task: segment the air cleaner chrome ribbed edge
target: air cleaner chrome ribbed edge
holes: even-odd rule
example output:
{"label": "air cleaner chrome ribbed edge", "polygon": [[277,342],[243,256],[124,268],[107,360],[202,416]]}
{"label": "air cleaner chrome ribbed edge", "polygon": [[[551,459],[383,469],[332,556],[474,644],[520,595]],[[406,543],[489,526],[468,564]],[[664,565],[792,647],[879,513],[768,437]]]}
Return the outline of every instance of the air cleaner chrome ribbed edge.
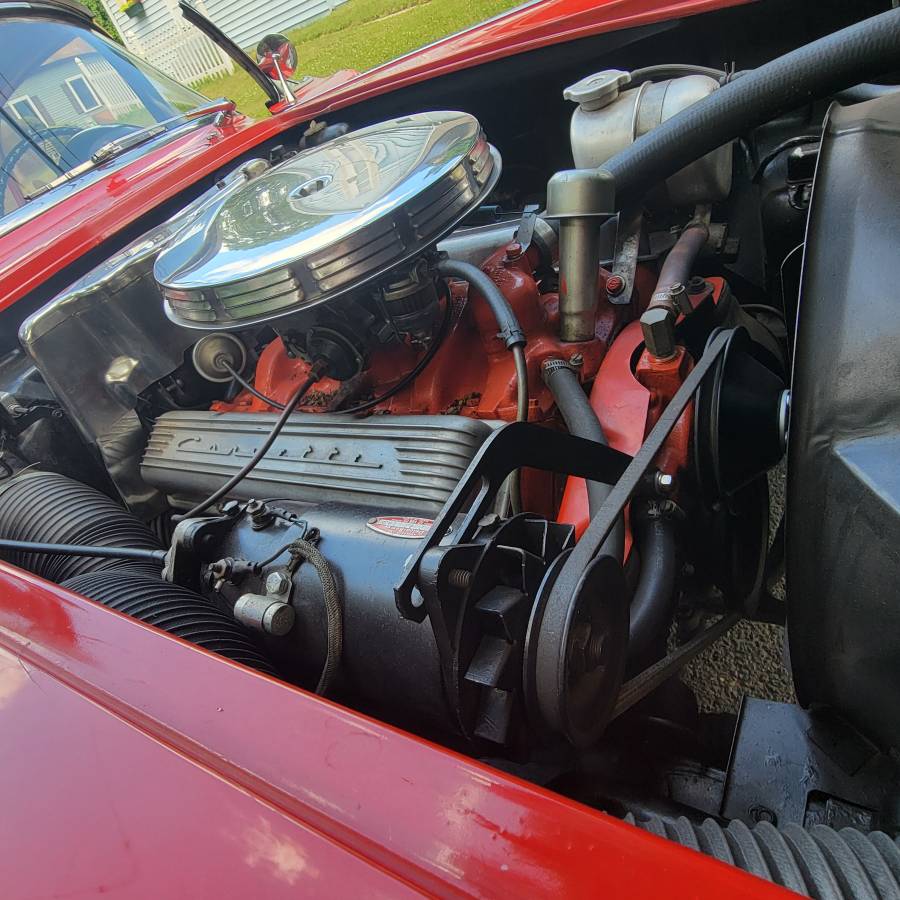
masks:
{"label": "air cleaner chrome ribbed edge", "polygon": [[362,286],[423,252],[443,237],[483,200],[497,182],[501,167],[500,155],[486,140],[477,119],[465,113],[444,111],[411,115],[364,128],[301,153],[262,174],[212,205],[158,256],[153,272],[164,293],[166,315],[178,324],[197,329],[241,328],[307,309]]}

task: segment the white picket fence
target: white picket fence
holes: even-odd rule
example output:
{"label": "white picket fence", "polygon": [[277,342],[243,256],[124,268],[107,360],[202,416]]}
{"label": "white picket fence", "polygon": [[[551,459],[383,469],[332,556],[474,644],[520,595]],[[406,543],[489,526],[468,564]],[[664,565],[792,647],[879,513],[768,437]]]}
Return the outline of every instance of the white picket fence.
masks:
{"label": "white picket fence", "polygon": [[[120,10],[120,0],[102,0],[127,47],[137,55],[181,83],[191,85],[203,80],[232,72],[235,66],[229,57],[195,28],[183,20],[176,0],[143,0],[143,17],[131,17]],[[201,12],[206,12],[202,0],[197,5]]]}
{"label": "white picket fence", "polygon": [[146,55],[140,54],[158,68],[182,84],[191,85],[209,78],[230,73],[235,68],[232,60],[207,38],[198,32],[168,36],[148,42]]}

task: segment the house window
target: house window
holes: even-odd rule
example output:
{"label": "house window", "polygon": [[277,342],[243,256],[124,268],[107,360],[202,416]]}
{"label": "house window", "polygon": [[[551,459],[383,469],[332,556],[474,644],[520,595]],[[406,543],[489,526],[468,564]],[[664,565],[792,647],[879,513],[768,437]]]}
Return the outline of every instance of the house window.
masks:
{"label": "house window", "polygon": [[99,109],[102,105],[97,95],[83,75],[78,75],[65,80],[77,109],[86,113]]}
{"label": "house window", "polygon": [[9,101],[9,106],[20,120],[32,128],[48,127],[48,123],[31,98],[27,95],[22,95]]}

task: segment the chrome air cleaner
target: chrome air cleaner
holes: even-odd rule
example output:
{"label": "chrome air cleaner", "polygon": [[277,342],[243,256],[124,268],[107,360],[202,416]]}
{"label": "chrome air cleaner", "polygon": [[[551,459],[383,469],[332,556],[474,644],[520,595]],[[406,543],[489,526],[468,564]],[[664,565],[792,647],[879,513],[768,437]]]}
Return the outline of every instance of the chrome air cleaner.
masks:
{"label": "chrome air cleaner", "polygon": [[238,328],[284,316],[326,301],[357,288],[418,255],[442,238],[490,192],[500,174],[500,156],[485,138],[476,119],[465,113],[444,111],[416,114],[367,127],[303,152],[251,180],[213,204],[158,256],[153,272],[164,293],[166,313],[176,323],[198,329]]}

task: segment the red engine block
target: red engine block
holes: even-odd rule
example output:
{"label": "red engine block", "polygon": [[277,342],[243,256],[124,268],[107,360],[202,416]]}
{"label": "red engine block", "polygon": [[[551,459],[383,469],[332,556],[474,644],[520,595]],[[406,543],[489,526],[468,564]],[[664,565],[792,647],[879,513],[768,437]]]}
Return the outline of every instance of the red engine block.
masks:
{"label": "red engine block", "polygon": [[[541,377],[541,363],[550,358],[564,358],[575,364],[584,383],[594,382],[590,400],[613,447],[633,455],[646,434],[693,364],[683,350],[674,361],[661,362],[644,353],[634,362],[643,338],[636,317],[643,307],[639,298],[636,309],[609,304],[605,291],[606,271],[601,274],[594,341],[566,344],[558,338],[558,294],[541,292],[533,274],[537,259],[537,250],[524,251],[514,242],[488,258],[482,267],[504,293],[529,339],[525,349],[529,384],[529,420],[561,428],[552,398]],[[513,421],[516,413],[516,381],[512,356],[497,335],[496,324],[486,303],[463,283],[454,282],[450,288],[456,308],[451,330],[430,364],[411,385],[372,410],[372,414],[459,414],[483,419]],[[385,392],[414,366],[422,351],[404,344],[374,350],[367,371],[347,385],[326,377],[317,383],[300,410],[310,412],[329,411],[351,395],[356,399]],[[583,480],[569,477],[564,484],[545,473],[526,471],[522,476],[523,507],[574,524],[579,535],[588,523],[587,494]],[[310,372],[308,363],[288,356],[279,338],[261,352],[253,384],[260,393],[284,404]],[[689,406],[657,460],[661,470],[674,474],[688,462],[692,410]],[[273,412],[273,407],[244,390],[232,403],[215,402],[214,411]],[[636,297],[649,299],[655,284],[655,274],[642,267],[638,273]],[[721,282],[710,278],[715,298],[721,292]],[[706,298],[706,293],[691,297],[695,304]]]}

